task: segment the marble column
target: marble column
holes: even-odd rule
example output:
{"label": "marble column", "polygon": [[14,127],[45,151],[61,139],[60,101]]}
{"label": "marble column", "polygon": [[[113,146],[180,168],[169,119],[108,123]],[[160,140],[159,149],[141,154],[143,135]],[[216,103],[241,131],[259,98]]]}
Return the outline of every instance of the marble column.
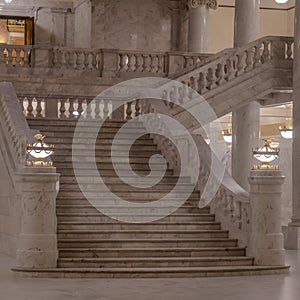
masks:
{"label": "marble column", "polygon": [[92,36],[92,7],[91,0],[75,0],[74,3],[75,15],[74,28],[75,26],[74,33],[74,47],[81,48],[91,48],[92,44],[92,40],[91,42]]}
{"label": "marble column", "polygon": [[[259,120],[260,116],[260,106],[258,102],[253,102],[232,112],[232,120],[233,139],[232,150],[232,176],[243,188],[249,191],[249,186],[248,177],[249,171],[252,167],[253,163],[251,152],[251,148],[259,146],[259,130],[260,124]],[[240,47],[251,42],[259,37],[259,12],[260,0],[235,0],[235,22],[234,43],[234,47]]]}
{"label": "marble column", "polygon": [[209,39],[208,38],[208,14],[210,8],[216,9],[218,4],[216,0],[188,0],[189,13],[188,36],[188,52],[204,53],[208,52]]}
{"label": "marble column", "polygon": [[281,228],[281,205],[282,185],[284,181],[284,178],[279,170],[256,170],[250,172],[249,182],[250,184],[250,232],[249,241],[247,249],[247,255],[255,258],[255,265],[270,265],[285,266],[285,252],[283,246],[283,236]]}
{"label": "marble column", "polygon": [[56,230],[57,226],[56,213],[56,194],[57,196],[56,186],[59,176],[56,172],[56,168],[48,167],[26,167],[23,172],[18,173],[18,183],[20,187],[20,193],[22,201],[21,231],[19,236],[17,254],[17,263],[16,268],[28,268],[32,269],[43,268],[56,268],[58,255]]}
{"label": "marble column", "polygon": [[294,101],[293,102],[293,137],[292,160],[292,204],[293,202],[292,210],[292,214],[291,221],[288,226],[286,239],[285,244],[286,249],[300,249],[300,186],[299,182],[300,172],[300,101],[299,103],[300,95],[300,26],[300,0],[295,0],[295,20],[294,45],[293,88]]}

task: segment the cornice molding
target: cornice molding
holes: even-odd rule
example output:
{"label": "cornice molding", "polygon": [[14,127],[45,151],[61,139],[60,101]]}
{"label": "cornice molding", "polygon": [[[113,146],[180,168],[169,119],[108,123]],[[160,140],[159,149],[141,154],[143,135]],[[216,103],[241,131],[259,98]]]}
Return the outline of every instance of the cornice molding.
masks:
{"label": "cornice molding", "polygon": [[200,6],[201,5],[205,5],[209,10],[209,8],[213,9],[217,9],[218,8],[218,4],[217,0],[187,0],[188,9],[189,8],[196,8]]}

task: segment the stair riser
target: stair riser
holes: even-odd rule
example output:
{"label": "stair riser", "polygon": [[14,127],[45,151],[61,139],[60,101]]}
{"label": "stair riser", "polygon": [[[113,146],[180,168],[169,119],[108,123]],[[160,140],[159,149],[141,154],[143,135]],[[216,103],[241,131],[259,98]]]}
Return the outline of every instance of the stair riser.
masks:
{"label": "stair riser", "polygon": [[[118,139],[136,139],[136,134],[138,133],[143,136],[137,138],[143,140],[151,138],[149,134],[147,134],[146,130],[137,129],[136,133],[133,129],[130,131],[126,130],[119,133],[115,130],[116,131],[110,132],[99,132],[97,136],[101,139],[113,139],[117,133],[118,133]],[[62,138],[73,139],[74,135],[74,132],[62,132],[64,131],[55,132],[47,131],[49,132],[41,131],[46,135],[47,139],[59,137]],[[96,133],[96,132],[84,130],[84,132],[80,131],[81,132],[76,132],[76,138],[81,138],[85,139],[94,138]]]}
{"label": "stair riser", "polygon": [[178,232],[172,233],[164,232],[156,233],[150,232],[146,233],[142,232],[138,233],[121,233],[123,232],[99,233],[61,233],[58,230],[58,239],[110,239],[108,238],[115,239],[127,239],[134,238],[141,239],[145,238],[145,239],[149,238],[149,239],[153,238],[157,239],[172,238],[179,238],[177,239],[186,238],[190,238],[194,239],[199,238],[199,239],[212,238],[228,238],[228,232],[214,232],[200,233]]}
{"label": "stair riser", "polygon": [[[90,175],[86,175],[88,176],[83,176],[76,178],[75,176],[67,176],[69,177],[64,176],[60,176],[61,183],[60,186],[62,186],[66,184],[77,184],[77,180],[78,179],[82,182],[89,184],[97,183],[98,182],[97,178]],[[178,178],[174,176],[175,177],[164,177],[158,182],[161,184],[165,184],[172,185],[177,183],[178,179]],[[117,177],[106,177],[102,176],[103,180],[106,184],[118,184],[122,183],[121,179]],[[181,178],[181,182],[184,183],[190,183],[190,182],[189,178]],[[158,177],[152,179],[155,180],[155,181],[159,179]],[[128,178],[126,177],[124,176],[124,178]]]}
{"label": "stair riser", "polygon": [[[113,166],[111,162],[102,162],[101,159],[97,165],[100,172],[104,169],[107,170],[115,170],[116,168],[122,172],[125,172],[125,176],[129,174],[128,170],[128,166],[127,164],[118,162]],[[136,163],[130,163],[131,168],[134,170],[144,171],[147,175],[151,170],[149,166],[144,163],[140,162],[141,163],[134,162]],[[94,166],[95,164],[91,162],[77,162],[77,168],[84,171],[86,170],[88,171],[95,167]],[[54,165],[59,169],[69,168],[73,168],[73,161],[67,162],[55,162],[54,160]],[[156,163],[152,165],[152,170],[154,170],[161,171],[162,169],[161,164]],[[158,175],[158,171],[157,174],[152,174],[154,175]],[[170,168],[168,170],[171,172]]]}
{"label": "stair riser", "polygon": [[[127,190],[129,191],[112,191],[116,194],[124,199],[128,199],[134,201],[140,201],[144,200],[149,201],[160,199],[167,195],[168,191],[161,192],[154,189],[148,193],[140,190],[133,191]],[[66,191],[60,190],[58,197],[70,198],[70,199],[74,197],[78,198],[82,198],[89,197],[89,199],[99,199],[99,201],[104,201],[108,196],[109,201],[112,197],[110,191],[107,192],[101,191],[101,197],[97,191],[93,192],[89,191],[85,192],[85,196],[80,192],[72,191]],[[176,198],[179,199],[178,204],[187,194],[179,191],[176,195]],[[199,201],[200,199],[199,195],[193,194],[189,197]]]}
{"label": "stair riser", "polygon": [[[96,150],[95,151],[87,149],[83,149],[82,153],[79,153],[80,157],[86,157],[84,156],[90,157],[94,156],[94,155],[98,157],[110,157],[111,155],[111,149],[105,149],[107,150],[102,149]],[[160,153],[160,152],[155,149],[151,150],[145,149],[143,151],[130,149],[130,157],[143,157],[148,160],[150,156]],[[52,157],[54,160],[63,159],[63,157],[67,158],[67,157],[72,155],[72,148],[68,149],[60,149],[53,154]],[[118,152],[115,155],[122,157],[126,157],[128,154],[128,152],[124,150],[119,150],[118,148]]]}
{"label": "stair riser", "polygon": [[58,223],[58,231],[61,230],[220,230],[221,226],[217,223],[208,225],[202,224],[197,225],[187,224],[189,225],[177,223],[179,224],[125,224],[111,223],[97,224],[93,223],[87,224],[65,224]]}
{"label": "stair riser", "polygon": [[139,262],[125,262],[127,261],[121,262],[89,262],[85,261],[81,262],[67,262],[59,261],[58,264],[59,267],[68,268],[149,268],[161,268],[176,267],[180,268],[185,267],[204,267],[227,266],[248,266],[252,265],[252,260],[250,259],[247,261],[243,260],[213,261],[209,262],[205,261],[203,262],[199,261],[185,262],[179,259],[178,261],[158,262],[147,261]]}
{"label": "stair riser", "polygon": [[[73,168],[71,164],[66,165],[68,166],[61,167],[55,164],[55,166],[57,169],[57,173],[59,173],[65,176],[75,176]],[[99,176],[99,172],[97,171],[93,171],[89,169],[80,169],[80,176]],[[104,169],[102,166],[101,171],[101,176],[105,177],[106,176],[111,176],[115,177],[116,175],[115,171],[110,167],[108,169]],[[135,170],[136,173],[141,176],[144,176],[149,174],[150,170]],[[119,174],[122,176],[128,176],[128,171],[129,170],[125,169],[123,170],[119,170]],[[170,176],[174,174],[172,170],[167,170],[165,173],[166,176]]]}
{"label": "stair riser", "polygon": [[[58,222],[104,222],[113,222],[114,220],[108,217],[103,215],[95,216],[70,216],[62,215],[58,214]],[[155,218],[161,222],[173,222],[171,223],[178,222],[195,222],[208,221],[213,222],[215,217],[211,216],[204,217],[196,216],[188,216],[173,215],[165,217],[161,219],[158,218],[160,217],[155,215]],[[146,217],[139,216],[138,220],[140,220],[141,221],[137,223],[142,223],[142,221],[147,222],[150,216],[146,215],[144,216]],[[129,219],[127,220],[132,220],[131,215],[128,215]],[[126,215],[123,215],[121,219],[126,218]]]}
{"label": "stair riser", "polygon": [[190,241],[180,240],[168,241],[164,240],[156,242],[150,241],[134,241],[136,240],[128,241],[118,241],[114,242],[109,240],[105,241],[96,241],[84,242],[82,239],[76,242],[72,241],[64,241],[58,240],[58,248],[121,248],[162,248],[179,247],[183,248],[196,247],[236,247],[237,245],[236,241],[232,241],[228,240],[220,241],[215,240],[209,241]]}
{"label": "stair riser", "polygon": [[181,250],[176,251],[174,250],[162,249],[158,251],[156,250],[147,249],[147,251],[141,250],[127,251],[127,249],[110,249],[109,251],[104,249],[97,249],[93,248],[92,250],[86,249],[84,251],[77,249],[70,250],[59,250],[59,257],[64,258],[116,258],[123,257],[121,258],[154,257],[209,257],[215,257],[224,256],[228,257],[233,256],[245,256],[245,250],[236,249],[234,250],[226,250],[222,249],[214,250],[189,250],[185,251]]}
{"label": "stair riser", "polygon": [[[63,137],[65,138],[57,137],[46,137],[45,140],[46,143],[61,144],[72,144],[73,142],[73,137]],[[141,138],[134,141],[134,144],[139,145],[153,145],[153,141],[151,139],[147,138]],[[112,144],[113,140],[113,138],[101,138],[101,140],[97,140],[97,145],[104,144]],[[77,139],[76,144],[80,144],[78,145],[89,143],[91,139],[92,138],[84,137],[80,137],[80,140]],[[122,139],[122,144],[125,145],[129,145],[133,144],[133,141],[129,135],[129,137],[125,139],[126,138]]]}
{"label": "stair riser", "polygon": [[[50,133],[52,137],[53,136],[58,136],[61,134],[70,135],[74,134],[75,128],[75,126],[61,126],[57,127],[53,126],[33,125],[29,126],[33,129],[39,130],[44,134],[46,135]],[[131,133],[147,133],[144,127],[140,126],[141,127],[133,128],[134,127],[124,128],[123,126],[122,132],[130,134]],[[117,133],[120,129],[122,127],[113,127],[101,126],[100,134],[101,133]],[[93,127],[85,126],[81,128],[81,132],[87,133],[88,134],[89,133],[97,127]]]}
{"label": "stair riser", "polygon": [[[57,206],[56,208],[56,212],[59,213],[96,213],[98,212],[97,208],[93,207],[94,206],[86,207],[66,206]],[[204,209],[200,210],[199,208],[195,207],[179,207],[174,214],[177,215],[175,214],[199,213],[203,214],[204,213],[209,213],[209,209]],[[117,212],[124,213],[128,213],[132,211],[133,211],[137,214],[140,214],[146,211],[142,208],[136,208],[133,210],[126,208],[113,208],[107,207],[106,209],[110,211],[112,212],[110,213],[119,213]],[[101,209],[101,207],[98,208]]]}
{"label": "stair riser", "polygon": [[[45,126],[46,123],[48,129],[52,127],[57,128],[61,126],[67,126],[71,128],[77,126],[78,120],[56,119],[31,119],[27,119],[30,126],[30,127],[39,126]],[[112,121],[108,120],[100,127],[105,128],[105,127],[109,128],[113,128],[111,127],[119,128],[123,126],[126,122],[127,121],[119,120],[114,120]],[[98,128],[100,123],[96,120],[86,121],[82,122],[81,122],[80,126],[90,128],[90,127],[94,128]],[[135,121],[136,122],[128,123],[126,125],[127,127],[138,128],[143,128],[143,124],[144,123]]]}
{"label": "stair riser", "polygon": [[[92,163],[94,159],[95,161],[99,163],[112,163],[112,161],[111,157],[95,156],[88,156],[85,152],[83,150],[80,156],[72,156],[72,153],[68,156],[63,156],[55,157],[54,155],[53,160],[54,164],[72,162]],[[151,157],[137,157],[131,156],[129,159],[130,164],[145,164],[146,168],[147,169],[148,169],[149,159]],[[114,163],[119,163],[123,164],[128,162],[128,157],[124,156],[123,157],[119,156],[118,152],[118,156],[114,158]],[[161,165],[161,162],[157,162],[153,162],[154,166],[156,164]]]}

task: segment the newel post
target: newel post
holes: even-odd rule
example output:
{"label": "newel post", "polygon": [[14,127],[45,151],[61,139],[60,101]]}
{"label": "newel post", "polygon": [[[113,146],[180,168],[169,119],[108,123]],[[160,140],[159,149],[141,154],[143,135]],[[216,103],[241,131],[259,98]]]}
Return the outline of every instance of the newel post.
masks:
{"label": "newel post", "polygon": [[285,179],[280,170],[252,170],[249,177],[250,189],[250,232],[247,255],[255,258],[255,265],[284,266],[285,264],[285,251],[283,245],[283,236],[281,228],[281,204],[282,186]]}
{"label": "newel post", "polygon": [[46,268],[56,268],[58,255],[56,227],[57,227],[56,212],[56,194],[57,196],[56,184],[60,176],[56,172],[56,168],[52,167],[25,167],[23,171],[17,174],[17,179],[22,206],[21,227],[18,244],[17,255],[17,263],[16,268],[25,268],[29,269]]}

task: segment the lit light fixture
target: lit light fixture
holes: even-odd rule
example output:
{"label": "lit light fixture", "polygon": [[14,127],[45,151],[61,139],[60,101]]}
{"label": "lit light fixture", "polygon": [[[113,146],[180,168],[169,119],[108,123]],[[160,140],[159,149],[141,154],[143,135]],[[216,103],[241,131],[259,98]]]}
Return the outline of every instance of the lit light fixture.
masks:
{"label": "lit light fixture", "polygon": [[12,0],[5,0],[5,2],[9,4],[10,2],[11,4]]}
{"label": "lit light fixture", "polygon": [[271,147],[271,145],[273,141],[270,139],[268,139],[264,141],[264,145],[262,147],[258,148],[254,148],[252,149],[253,155],[255,158],[261,162],[261,165],[252,167],[255,170],[266,170],[270,169],[277,170],[279,166],[274,165],[270,165],[270,163],[279,157],[280,148]]}
{"label": "lit light fixture", "polygon": [[286,139],[292,139],[293,137],[292,117],[291,114],[292,110],[292,106],[291,104],[287,104],[286,106],[285,104],[286,110],[286,124],[283,126],[279,126],[279,130],[281,134],[282,137]]}
{"label": "lit light fixture", "polygon": [[232,129],[227,129],[222,131],[223,138],[226,143],[232,143]]}
{"label": "lit light fixture", "polygon": [[47,144],[43,141],[45,137],[41,134],[37,134],[33,137],[35,137],[37,141],[35,143],[31,144],[27,144],[26,150],[28,154],[35,158],[35,160],[33,161],[28,160],[26,164],[28,166],[40,166],[38,167],[44,166],[48,167],[53,166],[53,165],[52,161],[45,161],[43,160],[53,154],[54,147],[55,146],[51,144],[49,145]]}
{"label": "lit light fixture", "polygon": [[273,0],[277,3],[280,4],[284,4],[288,2],[288,0]]}

